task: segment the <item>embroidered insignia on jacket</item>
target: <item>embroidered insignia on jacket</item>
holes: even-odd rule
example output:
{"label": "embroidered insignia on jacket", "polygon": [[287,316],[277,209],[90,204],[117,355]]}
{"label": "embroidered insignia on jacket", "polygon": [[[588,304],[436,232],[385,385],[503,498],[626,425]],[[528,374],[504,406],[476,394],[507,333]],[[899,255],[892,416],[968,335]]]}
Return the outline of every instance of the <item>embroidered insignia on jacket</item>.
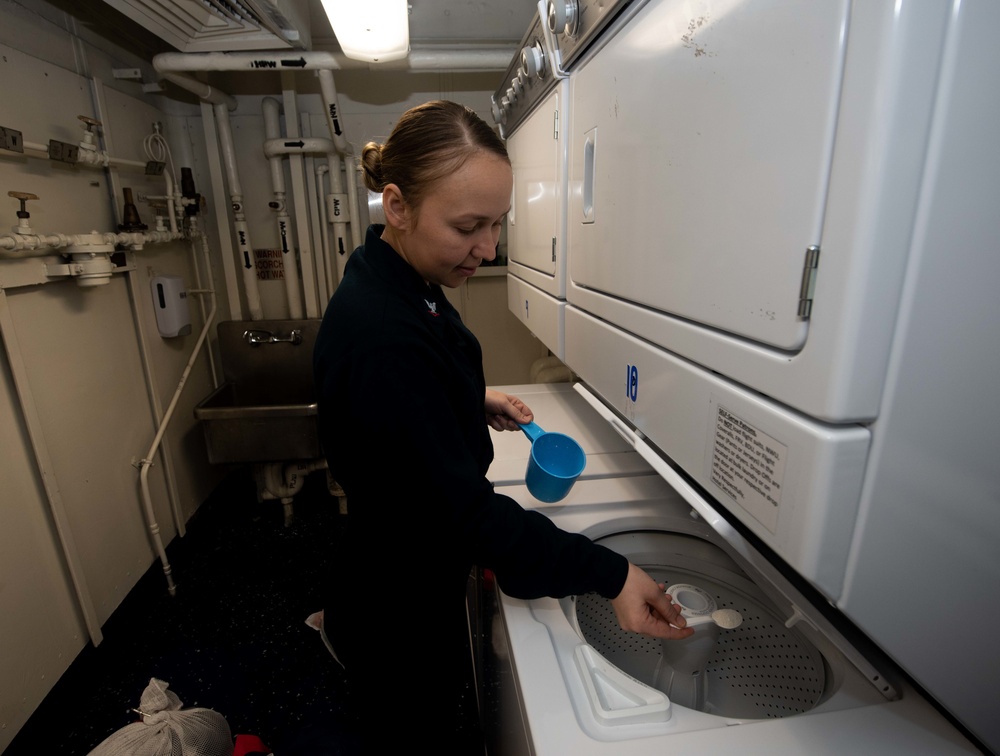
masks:
{"label": "embroidered insignia on jacket", "polygon": [[439,313],[437,311],[437,303],[433,301],[424,299],[424,301],[428,308],[428,312],[435,317],[439,316]]}

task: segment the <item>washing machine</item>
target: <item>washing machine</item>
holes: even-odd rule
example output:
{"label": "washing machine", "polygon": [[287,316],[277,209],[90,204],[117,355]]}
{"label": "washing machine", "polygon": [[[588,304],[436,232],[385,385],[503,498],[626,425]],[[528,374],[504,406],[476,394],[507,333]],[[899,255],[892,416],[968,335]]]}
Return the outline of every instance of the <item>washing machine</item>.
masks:
{"label": "washing machine", "polygon": [[[802,4],[777,0],[546,0],[543,13],[570,86],[562,133],[567,142],[565,296],[550,315],[511,285],[510,304],[531,311],[522,321],[536,334],[558,333],[561,359],[614,418],[622,437],[713,531],[755,585],[787,579],[806,600],[785,597],[806,615],[811,605],[838,630],[821,633],[857,670],[881,654],[922,692],[884,705],[854,707],[851,716],[885,722],[923,697],[945,712],[983,750],[1000,751],[1000,723],[993,704],[1000,654],[991,629],[1000,623],[1000,510],[998,503],[996,375],[1000,375],[1000,257],[995,252],[1000,230],[1000,154],[991,125],[1000,122],[1000,5],[986,0],[826,0]],[[782,720],[792,730],[843,698],[836,680],[827,675],[816,707]],[[620,501],[579,527],[605,536],[630,504]],[[570,518],[571,500],[552,516]],[[955,621],[972,608],[980,621]],[[810,640],[830,669],[832,656]],[[781,604],[767,610],[787,623]]]}
{"label": "washing machine", "polygon": [[[608,601],[595,595],[519,600],[503,595],[488,572],[480,573],[470,604],[480,701],[491,756],[523,755],[660,754],[688,748],[708,753],[831,754],[851,749],[861,753],[977,753],[976,749],[887,660],[862,653],[814,602],[749,541],[701,515],[689,497],[698,493],[678,479],[671,484],[637,449],[626,423],[578,383],[499,387],[527,402],[540,426],[576,437],[587,454],[586,470],[563,501],[548,504],[534,499],[523,484],[530,443],[520,433],[494,433],[496,460],[489,473],[499,492],[545,514],[564,530],[582,533],[629,558],[670,589],[695,628],[694,637],[666,643],[620,630]],[[726,627],[705,619],[713,614],[730,617]]]}

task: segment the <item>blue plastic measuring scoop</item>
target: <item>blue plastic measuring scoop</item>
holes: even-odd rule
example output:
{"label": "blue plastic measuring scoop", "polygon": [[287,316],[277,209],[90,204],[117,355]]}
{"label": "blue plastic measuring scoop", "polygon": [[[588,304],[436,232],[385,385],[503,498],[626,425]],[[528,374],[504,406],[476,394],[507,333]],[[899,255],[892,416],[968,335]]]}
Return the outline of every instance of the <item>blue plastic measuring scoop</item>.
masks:
{"label": "blue plastic measuring scoop", "polygon": [[549,503],[559,501],[567,495],[576,480],[585,468],[586,456],[581,446],[573,439],[565,434],[545,431],[533,422],[519,426],[532,443],[526,474],[526,484],[530,493],[538,500]]}

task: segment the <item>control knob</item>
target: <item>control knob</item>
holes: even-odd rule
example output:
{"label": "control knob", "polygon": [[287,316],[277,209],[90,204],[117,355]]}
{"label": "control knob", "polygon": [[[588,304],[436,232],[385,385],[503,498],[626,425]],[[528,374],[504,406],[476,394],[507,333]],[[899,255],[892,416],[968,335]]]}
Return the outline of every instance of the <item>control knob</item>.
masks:
{"label": "control knob", "polygon": [[540,42],[536,42],[534,45],[523,48],[521,55],[521,69],[529,79],[536,76],[540,78],[544,76],[545,70],[545,55]]}
{"label": "control knob", "polygon": [[506,123],[506,114],[500,103],[499,103],[494,100],[491,106],[491,111],[494,122],[499,125]]}
{"label": "control knob", "polygon": [[570,37],[575,36],[578,30],[580,16],[578,0],[548,0],[547,7],[547,21],[549,30],[555,34],[564,34]]}

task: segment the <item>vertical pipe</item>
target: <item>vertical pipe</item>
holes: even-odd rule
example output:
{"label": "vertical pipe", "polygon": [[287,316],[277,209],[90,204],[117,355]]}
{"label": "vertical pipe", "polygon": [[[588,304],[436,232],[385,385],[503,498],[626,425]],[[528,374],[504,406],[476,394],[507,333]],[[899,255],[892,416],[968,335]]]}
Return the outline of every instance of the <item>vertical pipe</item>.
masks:
{"label": "vertical pipe", "polygon": [[320,85],[321,95],[324,105],[324,111],[328,127],[337,152],[342,155],[350,154],[354,150],[344,136],[342,127],[340,123],[339,102],[332,71],[327,69],[317,70],[316,75]]}
{"label": "vertical pipe", "polygon": [[357,180],[359,163],[357,158],[353,156],[346,156],[345,160],[346,178],[350,209],[350,220],[352,239],[352,250],[362,245],[363,231],[360,227],[360,221],[359,196]]}
{"label": "vertical pipe", "polygon": [[227,104],[219,103],[214,106],[218,129],[220,147],[229,182],[229,188],[234,216],[234,224],[237,248],[239,252],[238,261],[241,268],[247,302],[251,320],[262,320],[264,316],[261,303],[257,275],[257,271],[243,206],[243,194],[236,164],[236,158]]}
{"label": "vertical pipe", "polygon": [[[162,408],[156,388],[150,346],[143,326],[139,303],[144,295],[140,290],[135,267],[129,266],[126,276],[134,329],[153,423],[159,423],[162,417]],[[177,489],[173,460],[169,448],[165,445],[161,451],[166,491],[177,533],[185,535],[185,525],[180,509],[180,495]],[[95,116],[102,124],[102,139],[104,149],[110,154],[115,154],[112,131],[106,113],[108,112],[103,83],[96,79],[91,79],[91,87],[96,111]],[[108,165],[106,172],[115,200],[111,208],[117,208],[122,196],[117,168]],[[165,173],[168,192],[172,189],[168,169]],[[175,220],[172,231],[177,230]]]}
{"label": "vertical pipe", "polygon": [[[216,211],[214,215],[220,243],[220,250],[232,250],[233,246],[228,214],[223,211],[228,204],[225,193],[221,161],[218,151],[211,149],[218,141],[214,106],[206,102],[201,102],[201,111],[210,175],[210,179]],[[227,292],[229,313],[229,319],[240,321],[244,319],[239,294],[238,278],[232,254],[221,254]]]}
{"label": "vertical pipe", "polygon": [[[148,482],[148,472],[152,462],[152,458],[158,449],[181,396],[187,380],[205,342],[213,324],[216,311],[216,300],[210,279],[209,283],[210,307],[209,316],[203,325],[201,332],[177,385],[171,400],[158,427],[152,443],[140,465],[140,487],[148,526],[163,569],[170,595],[175,595],[176,589],[172,576],[172,570],[161,538],[152,505]],[[204,234],[200,233],[203,251],[207,263],[209,253],[208,246]]]}
{"label": "vertical pipe", "polygon": [[169,166],[163,173],[165,184],[165,194],[167,198],[167,208],[169,228],[173,233],[178,231],[176,210],[174,196],[174,183]]}
{"label": "vertical pipe", "polygon": [[[299,244],[299,255],[306,314],[306,318],[319,318],[319,313],[314,276],[314,269],[312,245],[309,236],[308,204],[303,173],[303,160],[301,154],[290,154],[289,159],[291,178],[296,231]],[[291,141],[300,136],[293,76],[287,72],[282,72],[283,97],[286,128],[286,138]]]}
{"label": "vertical pipe", "polygon": [[[289,243],[290,221],[287,211],[283,164],[280,155],[269,158],[274,199],[270,206],[277,211],[276,222],[282,256],[285,288],[289,309],[289,317],[293,319],[301,319],[303,315],[302,294],[294,253]],[[279,113],[281,104],[276,98],[268,97],[262,101],[266,140],[280,138],[280,126]]]}
{"label": "vertical pipe", "polygon": [[95,646],[99,645],[103,638],[95,607],[89,591],[58,483],[55,478],[52,465],[26,368],[23,359],[5,291],[0,287],[0,331],[3,335],[2,341],[6,349],[27,432],[32,446],[38,471],[45,491],[47,500],[76,596],[92,641]]}
{"label": "vertical pipe", "polygon": [[[318,194],[315,156],[307,155],[304,159],[308,202],[309,202],[312,236],[318,248],[317,252],[314,256],[315,274],[319,307],[319,314],[321,314],[329,297],[326,275],[326,255],[323,242],[325,222],[321,224],[319,207],[321,200],[317,200]],[[300,126],[303,137],[311,137],[311,126],[308,112],[302,112]]]}
{"label": "vertical pipe", "polygon": [[325,285],[326,297],[320,299],[321,311],[324,310],[330,295],[336,288],[336,260],[331,254],[331,249],[329,227],[329,222],[326,210],[325,176],[329,171],[329,164],[317,166],[316,172],[317,193],[321,232],[322,256],[325,262]]}
{"label": "vertical pipe", "polygon": [[[357,245],[353,245],[347,237],[348,223],[351,219],[350,202],[344,186],[343,163],[339,155],[331,152],[328,156],[328,162],[331,190],[330,199],[331,207],[329,215],[334,229],[334,239],[332,243],[332,261],[330,267],[336,269],[336,283],[342,280],[347,259],[349,255]],[[335,284],[331,284],[331,291],[335,288]]]}

